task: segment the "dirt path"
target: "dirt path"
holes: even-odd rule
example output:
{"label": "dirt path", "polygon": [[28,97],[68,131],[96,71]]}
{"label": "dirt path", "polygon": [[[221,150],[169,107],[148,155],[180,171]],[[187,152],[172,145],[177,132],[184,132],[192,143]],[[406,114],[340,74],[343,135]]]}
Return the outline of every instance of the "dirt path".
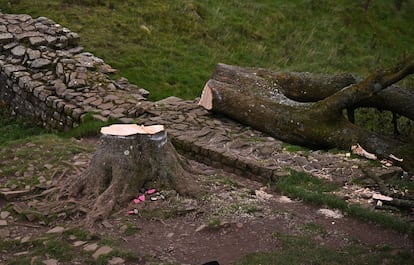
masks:
{"label": "dirt path", "polygon": [[[376,248],[381,246],[405,250],[414,255],[414,241],[405,235],[348,217],[334,218],[319,213],[320,208],[297,201],[293,201],[264,187],[262,183],[216,168],[193,161],[190,163],[204,174],[197,177],[200,184],[206,192],[197,199],[179,197],[172,191],[162,191],[166,198],[151,202],[148,198],[144,203],[136,204],[132,202],[93,230],[88,231],[80,225],[84,215],[56,215],[47,222],[35,216],[12,212],[17,209],[10,205],[23,205],[35,207],[39,205],[57,203],[52,201],[42,201],[42,197],[37,198],[21,196],[6,200],[2,197],[0,204],[2,214],[0,232],[3,242],[12,242],[18,247],[6,248],[0,252],[0,264],[7,264],[11,261],[24,256],[30,265],[33,258],[44,263],[50,259],[52,250],[46,247],[47,242],[40,246],[48,251],[43,255],[33,250],[40,239],[49,240],[47,232],[54,228],[64,228],[56,238],[70,245],[73,253],[70,260],[64,259],[65,253],[55,255],[51,264],[92,264],[90,259],[97,247],[107,244],[108,238],[115,242],[118,248],[134,254],[135,258],[125,258],[115,264],[188,264],[200,265],[211,260],[217,260],[221,265],[232,264],[241,258],[252,253],[284,250],[283,241],[284,236],[304,236],[319,246],[336,249],[351,245]],[[76,174],[85,169],[91,156],[87,152],[77,154],[64,166],[70,168],[67,174]],[[68,236],[61,232],[75,227],[90,235],[82,238],[75,233]],[[85,146],[94,146],[96,139],[85,139],[75,144]],[[128,215],[127,211],[134,208],[138,209],[139,215]],[[45,189],[31,191],[30,197]],[[88,248],[95,243],[98,245],[89,252]],[[31,216],[33,220],[26,220]],[[5,216],[6,211],[11,213]],[[52,181],[50,185],[57,184]]]}
{"label": "dirt path", "polygon": [[[120,248],[136,254],[139,258],[128,260],[120,264],[159,264],[149,262],[149,260],[177,264],[190,264],[199,265],[216,259],[222,265],[232,264],[242,257],[252,253],[273,251],[282,249],[281,235],[308,236],[318,245],[336,249],[352,244],[364,246],[386,246],[399,249],[414,250],[414,242],[405,235],[368,223],[347,217],[339,218],[328,217],[318,212],[319,208],[299,201],[294,201],[284,196],[266,191],[260,196],[253,193],[262,187],[261,183],[243,178],[196,163],[206,172],[214,174],[200,178],[203,186],[210,189],[203,199],[199,200],[178,197],[170,197],[163,201],[146,202],[136,206],[142,214],[136,215],[127,215],[128,208],[121,210],[97,229],[89,232],[99,235],[84,242],[86,244],[96,242],[96,238],[108,237],[120,241]],[[40,237],[52,228],[35,223],[20,221],[10,221],[9,226],[14,237],[21,239],[28,235],[33,238]],[[69,220],[57,222],[53,226],[74,227],[81,219],[74,222]],[[171,218],[160,218],[162,210],[171,213]],[[3,261],[16,253],[3,254]],[[132,233],[126,230],[133,229]]]}

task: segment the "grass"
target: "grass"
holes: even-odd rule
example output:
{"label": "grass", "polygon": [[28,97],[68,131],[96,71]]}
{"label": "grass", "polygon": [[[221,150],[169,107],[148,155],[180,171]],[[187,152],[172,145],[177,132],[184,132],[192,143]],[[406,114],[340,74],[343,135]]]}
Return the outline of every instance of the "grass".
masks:
{"label": "grass", "polygon": [[218,174],[213,174],[215,175],[210,176],[210,178],[215,185],[225,187],[234,187],[236,188],[240,186],[237,182],[230,177]]}
{"label": "grass", "polygon": [[283,149],[289,152],[302,152],[306,153],[310,151],[311,150],[305,147],[291,144],[287,143],[283,143],[282,145]]}
{"label": "grass", "polygon": [[208,227],[212,229],[219,229],[221,227],[222,223],[222,221],[218,218],[213,218],[209,220],[208,223]]}
{"label": "grass", "polygon": [[311,176],[308,174],[291,170],[289,175],[281,178],[276,182],[274,187],[275,189],[292,197],[300,199],[306,202],[334,209],[337,209],[350,216],[366,221],[372,222],[397,231],[408,234],[410,237],[414,238],[414,225],[396,216],[380,212],[371,211],[362,207],[363,206],[348,203],[340,198],[329,193],[330,192],[336,190],[338,187],[333,184]]}
{"label": "grass", "polygon": [[42,134],[44,135],[29,136],[20,140],[10,141],[3,144],[0,149],[0,172],[2,177],[0,180],[0,187],[17,188],[23,188],[27,185],[33,186],[39,184],[41,180],[45,181],[49,180],[53,175],[58,176],[64,172],[71,172],[72,168],[68,162],[76,155],[80,155],[83,153],[88,153],[92,151],[93,146],[81,145],[73,140],[66,139],[50,134]]}
{"label": "grass", "polygon": [[[21,265],[30,264],[45,264],[41,261],[48,259],[55,259],[59,261],[59,263],[65,262],[69,264],[77,263],[82,264],[108,264],[108,260],[112,257],[121,257],[126,260],[136,258],[135,254],[118,248],[118,242],[113,240],[103,238],[97,242],[99,246],[108,245],[114,249],[110,254],[101,256],[96,261],[91,257],[92,253],[82,249],[82,246],[78,247],[72,245],[73,241],[69,239],[70,235],[74,235],[76,238],[75,240],[89,240],[94,237],[87,232],[78,228],[74,228],[64,232],[62,235],[56,234],[48,234],[45,236],[37,237],[30,240],[28,242],[22,243],[18,240],[5,240],[0,241],[0,247],[4,253],[17,253],[21,251],[22,255],[12,257],[7,260],[7,264],[17,264]],[[27,254],[23,252],[27,250]]]}
{"label": "grass", "polygon": [[127,236],[130,236],[139,232],[139,229],[135,223],[131,222],[127,221],[129,222],[126,222],[122,225],[123,229],[121,230],[124,230],[124,234]]}
{"label": "grass", "polygon": [[[398,1],[380,0],[371,2],[369,8],[365,9],[362,1],[265,0],[253,1],[231,0],[227,1],[213,0],[144,0],[140,1],[128,0],[0,0],[0,13],[27,13],[34,17],[46,16],[81,35],[81,45],[120,71],[113,78],[124,76],[134,83],[149,90],[151,101],[173,95],[187,99],[197,97],[218,62],[246,66],[264,67],[276,70],[303,71],[328,73],[349,72],[364,76],[373,70],[395,62],[405,53],[414,54],[414,29],[414,0]],[[74,155],[85,150],[70,140],[51,135],[23,120],[17,120],[5,112],[0,114],[0,173],[12,182],[4,184],[2,177],[0,185],[34,185],[40,176],[50,176],[54,172],[42,166],[46,164],[60,164]],[[315,244],[310,238],[275,235],[283,242],[281,251],[253,254],[246,257],[236,264],[375,264],[404,264],[413,257],[401,251],[394,255],[388,247],[383,249],[354,247],[335,250]],[[413,226],[392,216],[368,211],[357,205],[350,205],[328,193],[338,188],[297,172],[292,172],[289,176],[280,179],[276,186],[278,190],[305,201],[338,209],[352,216],[377,223],[413,235]],[[46,254],[41,249],[52,255],[70,255],[73,250],[67,241],[50,238],[53,246],[43,240],[34,241],[25,245],[14,241],[0,241],[1,249],[25,250],[29,248],[30,254],[15,258],[10,264],[31,264],[31,256]],[[96,133],[103,124],[93,120],[64,136],[81,137]],[[168,218],[177,215],[177,210],[166,212],[152,211],[142,212],[143,217]],[[407,78],[401,84],[414,90],[414,78]],[[310,231],[319,231],[319,227],[309,223],[305,228]],[[217,178],[218,184],[234,185],[226,179]],[[292,146],[286,146],[286,150],[299,151],[305,150]],[[372,124],[358,116],[359,121],[372,128]],[[30,177],[23,177],[32,167],[34,174]],[[252,207],[247,210],[255,213],[256,208]],[[398,8],[399,1],[403,3],[402,8]],[[98,262],[105,263],[105,256]]]}
{"label": "grass", "polygon": [[276,234],[275,237],[280,240],[281,244],[280,249],[271,252],[253,253],[242,258],[235,263],[237,265],[257,264],[276,265],[317,264],[362,264],[366,265],[387,264],[412,264],[413,256],[408,251],[396,249],[386,246],[365,246],[352,244],[336,249],[326,246],[321,246],[310,237],[305,235],[299,236]]}
{"label": "grass", "polygon": [[87,253],[75,248],[67,241],[55,235],[49,235],[45,237],[35,238],[25,243],[15,240],[2,241],[0,245],[4,251],[15,252],[14,253],[27,251],[28,253],[17,256],[7,260],[8,264],[17,264],[21,265],[30,264],[43,264],[41,260],[50,259],[56,259],[62,262],[69,261],[73,262],[78,261],[82,261],[93,265],[93,259],[87,255]]}
{"label": "grass", "polygon": [[29,121],[15,116],[13,115],[7,105],[0,101],[0,147],[12,141],[24,138],[30,136],[34,135],[38,135],[46,132],[45,130],[35,125]]}
{"label": "grass", "polygon": [[105,122],[102,121],[98,119],[94,118],[94,113],[87,113],[78,127],[72,129],[66,132],[61,133],[58,135],[68,138],[81,138],[86,137],[95,136],[99,135],[100,129],[103,127],[116,123],[123,123],[118,120],[114,119],[109,119]]}
{"label": "grass", "polygon": [[[65,26],[81,35],[81,45],[119,70],[118,76],[125,76],[132,82],[149,90],[151,99],[158,99],[173,95],[189,99],[199,96],[204,84],[211,74],[216,63],[221,62],[231,64],[288,70],[331,73],[342,72],[356,73],[363,76],[377,68],[394,62],[405,53],[414,53],[413,41],[414,19],[411,11],[414,10],[414,1],[392,1],[386,0],[372,1],[368,9],[364,8],[363,1],[321,1],[299,0],[290,1],[274,0],[247,1],[235,0],[224,1],[216,0],[175,0],[167,1],[157,0],[127,1],[113,0],[20,0],[16,1],[0,0],[0,12],[11,13],[28,13],[34,17],[46,16]],[[414,78],[404,81],[405,86],[414,88]],[[397,2],[402,2],[402,7],[398,8]]]}

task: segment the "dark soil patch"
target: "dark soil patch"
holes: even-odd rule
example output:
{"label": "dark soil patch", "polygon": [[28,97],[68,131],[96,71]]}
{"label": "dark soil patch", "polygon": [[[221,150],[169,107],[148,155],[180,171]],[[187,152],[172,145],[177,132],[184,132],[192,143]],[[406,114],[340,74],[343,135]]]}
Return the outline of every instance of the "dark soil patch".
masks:
{"label": "dark soil patch", "polygon": [[[199,265],[212,260],[218,260],[221,265],[233,264],[241,258],[251,253],[275,251],[283,251],[283,242],[280,235],[305,236],[320,246],[336,249],[351,245],[374,248],[383,246],[408,250],[413,256],[414,242],[409,236],[373,224],[346,217],[336,219],[318,213],[319,207],[298,202],[270,191],[259,182],[248,179],[195,162],[190,163],[204,174],[197,177],[200,185],[206,192],[197,199],[186,198],[178,196],[172,191],[163,191],[167,195],[165,200],[148,201],[138,204],[131,203],[120,210],[104,222],[88,232],[87,242],[92,243],[100,239],[109,239],[115,242],[119,249],[133,253],[136,258],[125,258],[125,264],[190,264]],[[6,228],[11,232],[7,239],[20,241],[27,236],[34,238],[43,237],[46,231],[56,226],[75,227],[85,230],[82,226],[84,214],[56,216],[47,223],[39,219],[29,222],[21,216],[14,213],[14,217],[8,218]],[[75,173],[86,167],[85,159],[90,159],[90,155],[76,154],[70,162],[72,166],[71,172]],[[17,254],[30,256],[9,249],[1,252],[0,264],[15,259]],[[93,145],[97,139],[84,139],[79,142],[80,145]],[[6,211],[6,205],[14,202],[0,199],[1,211]],[[29,203],[42,198],[28,200],[23,197],[12,200]],[[137,207],[139,215],[128,215],[127,211]],[[72,245],[80,237],[74,237],[68,241]],[[71,262],[59,261],[59,264],[72,264]],[[264,195],[259,195],[256,191],[262,191]],[[61,181],[67,181],[64,176]],[[78,264],[83,264],[77,259]],[[54,204],[59,202],[49,202]]]}

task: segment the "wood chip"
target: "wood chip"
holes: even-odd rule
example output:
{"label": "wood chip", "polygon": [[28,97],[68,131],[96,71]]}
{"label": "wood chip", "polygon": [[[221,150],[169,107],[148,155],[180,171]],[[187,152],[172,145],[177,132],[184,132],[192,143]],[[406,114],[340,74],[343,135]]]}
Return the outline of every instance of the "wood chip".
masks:
{"label": "wood chip", "polygon": [[394,199],[391,197],[380,194],[377,193],[373,195],[372,198],[372,199],[376,200],[387,201],[391,201]]}

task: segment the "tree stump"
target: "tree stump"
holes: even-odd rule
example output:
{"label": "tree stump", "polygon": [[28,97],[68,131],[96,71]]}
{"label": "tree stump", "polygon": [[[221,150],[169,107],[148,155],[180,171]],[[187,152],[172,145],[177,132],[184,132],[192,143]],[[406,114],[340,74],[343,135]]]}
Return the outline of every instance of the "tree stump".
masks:
{"label": "tree stump", "polygon": [[191,195],[199,193],[199,188],[190,172],[191,168],[178,154],[173,146],[168,140],[166,132],[163,125],[139,126],[135,124],[115,124],[101,129],[101,136],[96,150],[88,168],[74,183],[70,189],[70,196],[85,196],[96,199],[91,210],[86,216],[86,225],[93,226],[96,221],[104,219],[109,216],[112,211],[126,206],[132,199],[138,195],[140,188],[144,187],[148,182],[153,182],[160,188],[168,186],[174,189],[181,194]]}

